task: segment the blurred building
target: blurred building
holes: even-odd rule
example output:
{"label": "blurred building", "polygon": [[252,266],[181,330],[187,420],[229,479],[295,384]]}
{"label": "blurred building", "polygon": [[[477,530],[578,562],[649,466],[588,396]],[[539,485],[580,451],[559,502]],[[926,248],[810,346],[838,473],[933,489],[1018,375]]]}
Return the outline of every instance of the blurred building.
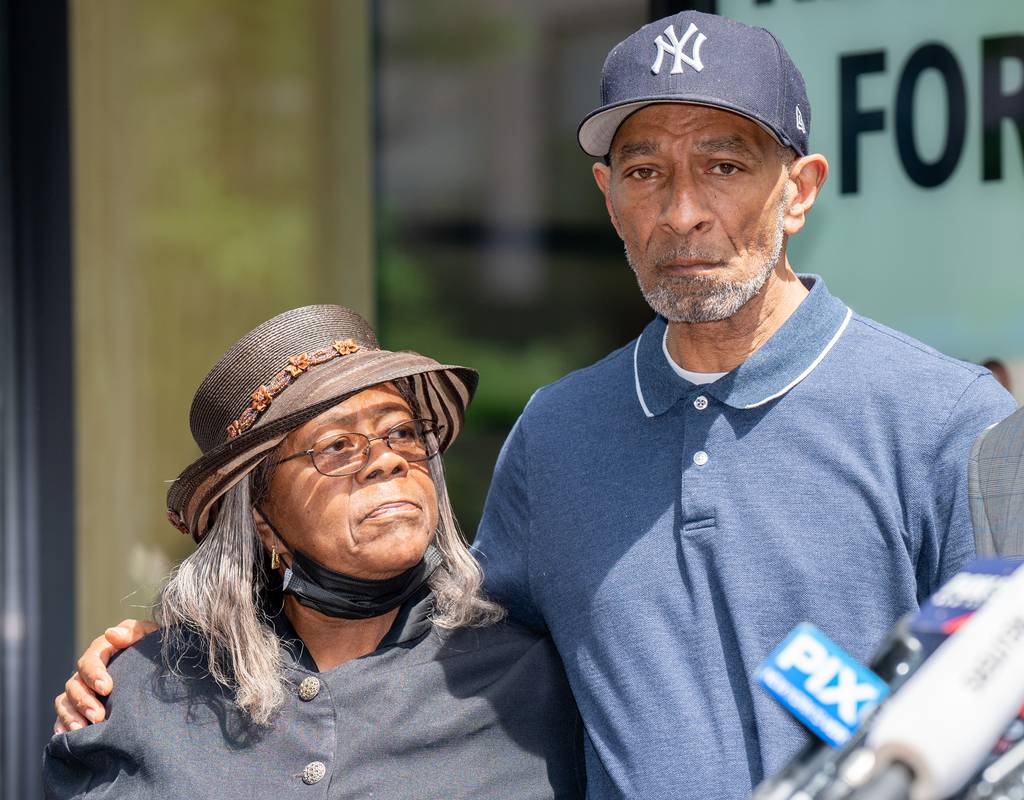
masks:
{"label": "blurred building", "polygon": [[790,244],[795,267],[820,274],[855,309],[963,359],[999,357],[1024,387],[1024,6],[1017,0],[708,0],[690,3],[640,0],[377,0],[74,0],[0,1],[3,81],[0,96],[0,346],[6,366],[0,378],[0,616],[4,644],[0,672],[0,799],[38,797],[38,763],[53,715],[50,701],[72,669],[74,654],[105,627],[127,616],[145,616],[163,576],[192,546],[163,519],[165,486],[197,453],[186,422],[192,393],[210,365],[240,333],[282,309],[313,302],[348,303],[374,321],[387,345],[479,367],[483,381],[464,437],[446,461],[459,517],[472,536],[499,444],[534,389],[630,340],[649,317],[574,138],[578,119],[597,102],[599,68],[609,47],[646,21],[689,6],[717,12],[776,31],[805,73],[813,110],[812,147],[829,157],[833,174],[805,232]]}

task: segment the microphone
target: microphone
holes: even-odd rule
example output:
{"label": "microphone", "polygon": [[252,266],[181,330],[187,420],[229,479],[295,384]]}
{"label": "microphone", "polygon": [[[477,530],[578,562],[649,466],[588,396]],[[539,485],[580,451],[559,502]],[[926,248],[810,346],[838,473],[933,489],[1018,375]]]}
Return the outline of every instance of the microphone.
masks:
{"label": "microphone", "polygon": [[[839,749],[833,748],[817,737],[810,741],[779,772],[763,781],[754,791],[751,800],[787,800],[798,797],[815,798],[833,781],[850,755],[860,748],[867,728],[865,719],[849,741]],[[890,630],[871,658],[868,667],[894,691],[910,677],[924,659],[925,653],[920,641],[911,631],[915,616],[912,612],[904,616]]]}
{"label": "microphone", "polygon": [[[892,627],[869,661],[871,671],[888,684],[890,694],[899,689],[928,657],[976,611],[1022,562],[1018,559],[974,559],[929,598],[918,611],[906,615]],[[872,773],[875,763],[874,753],[862,745],[877,711],[862,709],[862,717],[846,744],[837,749],[816,738],[807,743],[784,767],[756,787],[751,800],[847,800],[853,792],[863,787]],[[1013,723],[994,749],[987,766],[1024,736],[1024,708],[1020,720]],[[769,659],[768,664],[792,638],[792,634]],[[784,705],[791,706],[786,698],[778,697]]]}
{"label": "microphone", "polygon": [[973,560],[929,597],[914,618],[911,629],[920,641],[929,655],[973,615],[1023,562],[1020,558],[981,558]]}
{"label": "microphone", "polygon": [[1024,741],[1021,741],[984,769],[980,778],[965,795],[965,800],[1014,800],[1024,795]]}
{"label": "microphone", "polygon": [[880,786],[903,784],[891,776],[911,774],[910,800],[939,800],[957,792],[971,777],[1024,703],[1024,569],[1016,569],[977,612],[920,667],[912,680],[879,711],[864,741],[876,759],[871,781],[853,797],[876,797]]}

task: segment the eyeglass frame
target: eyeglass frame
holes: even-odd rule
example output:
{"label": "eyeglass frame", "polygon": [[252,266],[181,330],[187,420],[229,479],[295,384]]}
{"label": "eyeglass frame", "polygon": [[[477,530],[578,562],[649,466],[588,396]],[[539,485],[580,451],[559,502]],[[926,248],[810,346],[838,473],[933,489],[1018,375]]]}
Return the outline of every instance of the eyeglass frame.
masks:
{"label": "eyeglass frame", "polygon": [[[441,449],[438,444],[436,452],[429,453],[423,458],[412,459],[393,449],[388,437],[396,430],[402,426],[411,423],[424,423],[429,427],[425,433],[438,436],[440,427],[434,420],[427,418],[414,418],[396,423],[381,436],[370,436],[354,431],[345,431],[326,435],[316,440],[311,448],[291,454],[276,461],[278,465],[291,460],[305,456],[309,456],[313,465],[317,472],[325,477],[348,477],[356,474],[364,468],[370,461],[370,452],[375,441],[384,441],[389,450],[410,463],[421,463],[429,460],[439,455]],[[325,440],[339,438],[343,436],[359,436],[367,440],[366,447],[362,450],[363,459],[358,468],[352,471],[339,474],[324,473],[317,464],[314,456],[317,444]]]}

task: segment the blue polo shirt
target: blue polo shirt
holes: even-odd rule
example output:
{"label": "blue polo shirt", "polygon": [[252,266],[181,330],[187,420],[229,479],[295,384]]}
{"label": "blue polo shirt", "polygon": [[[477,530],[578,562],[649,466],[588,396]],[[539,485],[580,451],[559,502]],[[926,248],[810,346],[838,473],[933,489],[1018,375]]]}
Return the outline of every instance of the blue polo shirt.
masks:
{"label": "blue polo shirt", "polygon": [[588,797],[598,799],[674,800],[745,797],[760,780],[781,767],[805,739],[802,729],[751,680],[759,663],[796,624],[810,620],[857,658],[865,660],[890,626],[957,570],[974,551],[967,499],[967,462],[973,440],[984,428],[1012,413],[1016,404],[985,369],[956,360],[852,312],[815,276],[801,276],[811,292],[784,325],[742,365],[709,385],[697,386],[675,374],[662,351],[667,322],[655,318],[635,342],[535,393],[500,454],[475,547],[486,574],[486,589],[522,620],[550,630],[564,663],[587,730]]}

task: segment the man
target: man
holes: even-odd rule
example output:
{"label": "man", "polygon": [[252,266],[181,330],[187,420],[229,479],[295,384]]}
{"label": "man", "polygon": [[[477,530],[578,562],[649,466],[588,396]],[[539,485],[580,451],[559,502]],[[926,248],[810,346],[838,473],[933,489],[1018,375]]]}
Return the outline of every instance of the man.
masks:
{"label": "man", "polygon": [[586,725],[588,794],[593,799],[742,798],[800,745],[804,732],[751,679],[759,663],[798,622],[812,621],[857,657],[866,658],[889,626],[957,570],[974,551],[967,500],[967,457],[976,434],[1013,411],[1014,403],[986,370],[948,357],[852,312],[814,276],[796,276],[786,256],[788,238],[802,230],[828,173],[827,160],[807,149],[811,114],[801,75],[772,34],[714,16],[685,12],[642,28],[610,51],[602,75],[602,105],[583,120],[578,135],[583,151],[600,159],[592,171],[645,298],[658,315],[634,342],[534,394],[499,457],[475,547],[484,567],[488,591],[521,619],[551,630]]}
{"label": "man", "polygon": [[969,462],[969,498],[978,555],[1005,556],[1024,556],[1024,409],[1020,409],[1002,422],[980,435],[973,447]]}

